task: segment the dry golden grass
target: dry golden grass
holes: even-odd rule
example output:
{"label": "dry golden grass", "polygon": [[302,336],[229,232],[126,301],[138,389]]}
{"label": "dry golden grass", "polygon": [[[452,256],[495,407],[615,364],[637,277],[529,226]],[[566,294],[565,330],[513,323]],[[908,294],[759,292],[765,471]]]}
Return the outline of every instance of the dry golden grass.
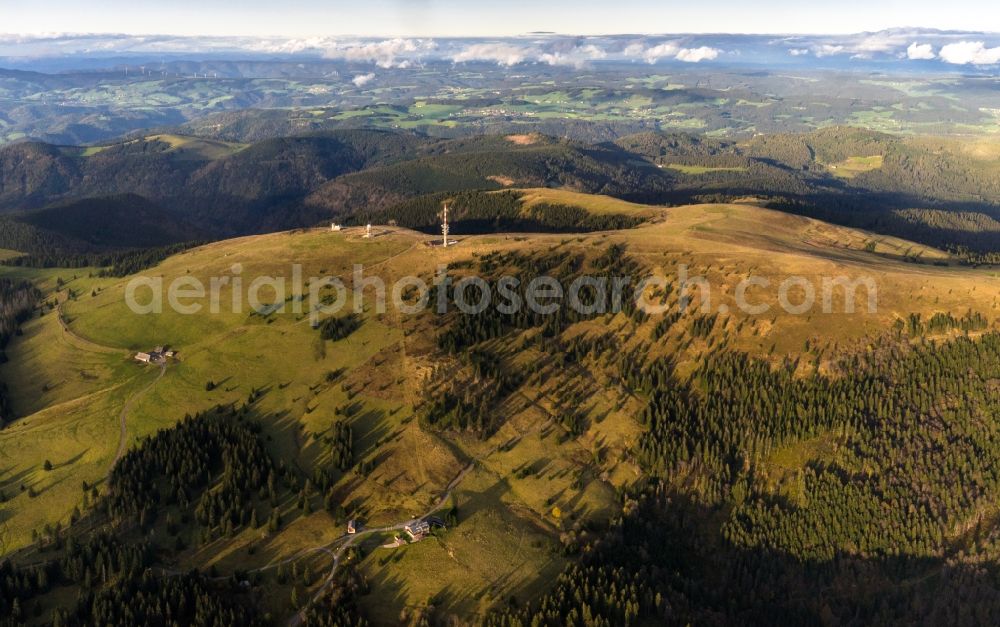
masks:
{"label": "dry golden grass", "polygon": [[536,143],[540,140],[542,136],[536,133],[532,133],[528,134],[514,134],[505,136],[507,140],[517,145],[531,145]]}
{"label": "dry golden grass", "polygon": [[529,188],[520,190],[524,195],[524,204],[526,208],[541,203],[547,203],[577,206],[596,214],[623,214],[644,217],[652,217],[664,214],[664,208],[655,206],[632,203],[607,196],[588,194],[561,189],[539,188]]}
{"label": "dry golden grass", "polygon": [[508,176],[496,175],[493,175],[485,177],[489,180],[499,183],[499,184],[507,187],[515,185],[516,181],[512,178]]}
{"label": "dry golden grass", "polygon": [[865,156],[853,156],[839,163],[826,165],[833,175],[842,178],[853,178],[860,174],[879,169],[883,166],[884,159],[883,155]]}

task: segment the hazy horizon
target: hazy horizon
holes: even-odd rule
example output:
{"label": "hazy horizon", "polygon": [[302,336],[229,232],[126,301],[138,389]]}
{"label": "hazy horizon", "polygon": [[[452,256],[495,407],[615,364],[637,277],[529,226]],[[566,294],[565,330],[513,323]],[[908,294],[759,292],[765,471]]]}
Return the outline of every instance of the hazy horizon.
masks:
{"label": "hazy horizon", "polygon": [[457,63],[486,62],[508,67],[528,63],[581,68],[595,62],[616,61],[655,64],[659,62],[753,64],[840,67],[855,67],[866,63],[903,68],[962,67],[992,68],[1000,64],[1000,35],[973,31],[943,31],[934,29],[902,28],[883,31],[841,35],[764,34],[628,34],[591,36],[542,33],[500,37],[428,37],[352,36],[292,37],[96,34],[0,35],[0,57],[19,66],[44,63],[46,59],[62,59],[71,64],[117,57],[138,58],[157,64],[176,56],[201,56],[302,58],[343,61],[385,69],[414,67],[433,60]]}

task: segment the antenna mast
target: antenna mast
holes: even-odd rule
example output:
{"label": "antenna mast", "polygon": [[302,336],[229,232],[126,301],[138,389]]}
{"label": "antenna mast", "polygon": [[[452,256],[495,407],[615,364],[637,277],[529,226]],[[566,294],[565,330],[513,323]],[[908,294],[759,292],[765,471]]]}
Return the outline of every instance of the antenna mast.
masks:
{"label": "antenna mast", "polygon": [[443,247],[447,247],[449,242],[448,241],[449,234],[448,213],[448,207],[447,203],[444,204],[443,213],[442,231],[443,235]]}

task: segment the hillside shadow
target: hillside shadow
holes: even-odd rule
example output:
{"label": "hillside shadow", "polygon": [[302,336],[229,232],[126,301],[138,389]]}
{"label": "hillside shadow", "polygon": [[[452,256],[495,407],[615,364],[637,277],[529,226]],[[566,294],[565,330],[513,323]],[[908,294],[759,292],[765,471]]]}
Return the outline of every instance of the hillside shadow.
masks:
{"label": "hillside shadow", "polygon": [[[948,563],[945,559],[907,555],[868,557],[836,551],[828,560],[804,559],[775,548],[736,546],[722,534],[720,510],[700,505],[681,495],[661,492],[632,506],[620,527],[603,536],[593,549],[577,556],[582,568],[596,568],[626,586],[622,573],[639,573],[633,585],[647,586],[663,603],[643,606],[648,624],[781,625],[993,624],[990,618],[1000,606],[1000,595],[992,569]],[[594,590],[605,590],[609,580]],[[572,593],[564,592],[562,598],[572,599]],[[531,621],[522,614],[523,625]]]}
{"label": "hillside shadow", "polygon": [[33,474],[33,470],[22,470],[21,472],[8,476],[0,477],[0,491],[9,499],[21,492],[22,484],[26,490],[34,484],[29,483],[28,478]]}

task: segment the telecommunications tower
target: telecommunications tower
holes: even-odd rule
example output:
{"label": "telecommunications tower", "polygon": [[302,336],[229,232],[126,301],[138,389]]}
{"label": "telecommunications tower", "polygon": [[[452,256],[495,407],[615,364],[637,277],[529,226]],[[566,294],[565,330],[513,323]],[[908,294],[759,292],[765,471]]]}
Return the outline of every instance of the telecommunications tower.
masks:
{"label": "telecommunications tower", "polygon": [[442,224],[443,243],[443,247],[447,247],[449,243],[449,235],[448,212],[448,205],[444,204],[442,216],[443,219]]}

